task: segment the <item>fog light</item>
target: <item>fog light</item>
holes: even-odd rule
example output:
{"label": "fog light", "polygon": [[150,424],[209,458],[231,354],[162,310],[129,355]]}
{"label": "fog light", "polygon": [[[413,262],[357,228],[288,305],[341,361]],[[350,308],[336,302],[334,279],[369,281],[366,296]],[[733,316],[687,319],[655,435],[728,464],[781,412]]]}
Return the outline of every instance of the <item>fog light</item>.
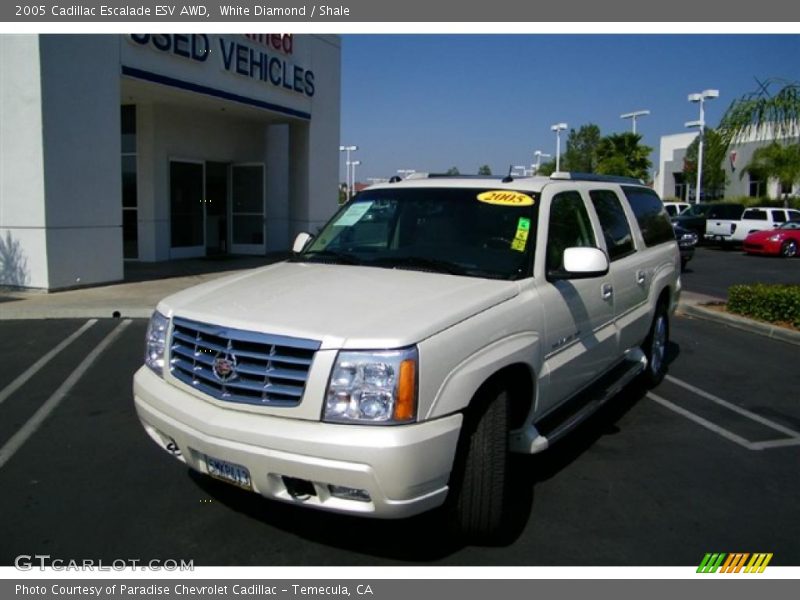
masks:
{"label": "fog light", "polygon": [[371,498],[367,490],[334,485],[328,485],[329,489],[332,496],[339,498],[364,502],[370,502]]}

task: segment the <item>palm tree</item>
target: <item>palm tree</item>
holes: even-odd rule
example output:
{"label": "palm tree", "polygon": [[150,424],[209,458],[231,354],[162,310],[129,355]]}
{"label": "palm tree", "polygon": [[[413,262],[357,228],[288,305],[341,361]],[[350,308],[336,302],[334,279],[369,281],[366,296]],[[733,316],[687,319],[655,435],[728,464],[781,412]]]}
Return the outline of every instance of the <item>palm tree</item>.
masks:
{"label": "palm tree", "polygon": [[[757,81],[759,89],[733,101],[722,118],[718,129],[728,147],[752,136],[763,139],[796,138],[800,137],[798,126],[800,122],[800,83],[774,79],[770,79],[763,82]],[[774,84],[782,84],[782,88],[774,95],[769,92],[769,87]]]}
{"label": "palm tree", "polygon": [[597,156],[598,160],[596,172],[602,174],[626,176],[644,180],[648,178],[648,171],[652,164],[649,158],[652,148],[640,144],[642,138],[641,134],[634,134],[630,132],[612,134],[602,138],[597,148]]}
{"label": "palm tree", "polygon": [[[757,174],[768,179],[778,179],[782,190],[791,188],[793,184],[800,182],[800,144],[783,145],[776,141],[766,146],[756,149],[750,162],[742,171],[740,178],[746,173],[751,174]],[[784,207],[788,206],[787,194],[783,193]]]}

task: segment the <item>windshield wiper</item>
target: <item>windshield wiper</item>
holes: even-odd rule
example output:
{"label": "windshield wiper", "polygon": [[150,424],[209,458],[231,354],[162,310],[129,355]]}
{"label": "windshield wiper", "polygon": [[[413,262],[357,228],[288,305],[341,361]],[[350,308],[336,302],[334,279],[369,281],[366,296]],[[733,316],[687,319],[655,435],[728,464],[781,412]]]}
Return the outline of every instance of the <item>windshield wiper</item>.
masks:
{"label": "windshield wiper", "polygon": [[360,265],[364,263],[354,255],[348,253],[325,249],[326,250],[312,251],[301,254],[293,259],[296,262],[304,262],[316,259],[327,262],[351,265]]}
{"label": "windshield wiper", "polygon": [[406,256],[404,257],[384,257],[370,261],[366,264],[373,266],[414,269],[419,270],[441,272],[456,275],[465,275],[470,273],[470,271],[461,266],[444,260],[415,256]]}

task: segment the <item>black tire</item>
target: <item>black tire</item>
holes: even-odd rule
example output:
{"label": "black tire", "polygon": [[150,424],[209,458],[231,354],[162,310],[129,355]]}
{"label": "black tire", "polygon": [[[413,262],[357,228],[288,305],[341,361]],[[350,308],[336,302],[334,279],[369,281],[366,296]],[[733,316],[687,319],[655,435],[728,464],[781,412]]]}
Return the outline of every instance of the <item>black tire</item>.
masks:
{"label": "black tire", "polygon": [[508,447],[509,397],[506,389],[492,389],[475,400],[477,404],[466,414],[458,451],[450,483],[451,489],[447,507],[451,529],[462,541],[473,544],[493,544],[502,543],[509,519],[508,509],[510,494],[510,456]]}
{"label": "black tire", "polygon": [[641,381],[646,388],[650,388],[659,384],[663,379],[667,371],[666,352],[669,341],[669,320],[665,303],[659,302],[649,332],[642,347],[643,352],[647,358],[647,366],[641,377]]}
{"label": "black tire", "polygon": [[798,243],[794,240],[787,240],[782,243],[780,250],[780,255],[785,258],[790,258],[794,257],[798,255]]}

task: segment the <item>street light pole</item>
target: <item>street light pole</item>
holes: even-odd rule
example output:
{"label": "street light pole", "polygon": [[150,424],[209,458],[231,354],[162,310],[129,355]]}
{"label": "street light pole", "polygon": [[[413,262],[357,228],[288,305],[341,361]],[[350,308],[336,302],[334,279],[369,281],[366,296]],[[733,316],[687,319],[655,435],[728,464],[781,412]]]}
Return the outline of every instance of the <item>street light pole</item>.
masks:
{"label": "street light pole", "polygon": [[350,182],[350,164],[351,166],[350,156],[351,152],[358,151],[358,145],[351,145],[347,146],[341,145],[339,147],[339,152],[346,152],[346,198],[348,202],[351,197],[351,193],[352,189]]}
{"label": "street light pole", "polygon": [[[355,168],[356,166],[361,165],[361,161],[357,160],[351,162],[352,174],[351,179],[353,188],[355,187]],[[351,195],[354,195],[355,190],[353,189],[353,194]]]}
{"label": "street light pole", "polygon": [[559,172],[560,170],[560,135],[561,131],[566,130],[568,126],[567,123],[558,123],[551,126],[551,131],[554,131],[556,134],[556,171]]}
{"label": "street light pole", "polygon": [[704,108],[704,104],[705,100],[715,99],[719,97],[719,90],[710,89],[697,93],[688,94],[688,101],[700,104],[700,117],[699,121],[686,122],[687,127],[699,126],[698,162],[697,165],[697,176],[695,200],[696,205],[700,200],[702,189],[702,177],[705,121]]}
{"label": "street light pole", "polygon": [[620,118],[625,119],[632,119],[632,133],[635,134],[637,133],[636,126],[636,121],[638,117],[650,115],[650,110],[640,110],[620,115]]}

